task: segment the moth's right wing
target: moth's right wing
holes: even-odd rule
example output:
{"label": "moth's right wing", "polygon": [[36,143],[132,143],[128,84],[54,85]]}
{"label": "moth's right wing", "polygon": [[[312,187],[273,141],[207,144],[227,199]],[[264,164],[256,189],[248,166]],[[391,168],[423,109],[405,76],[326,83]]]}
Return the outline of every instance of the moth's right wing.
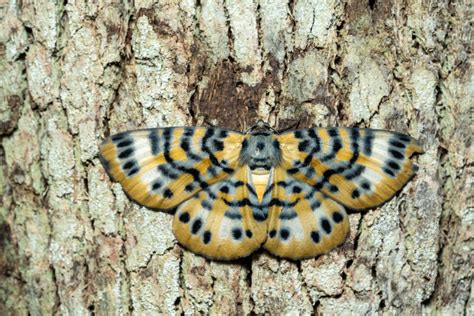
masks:
{"label": "moth's right wing", "polygon": [[192,128],[188,127],[178,128],[171,127],[130,131],[119,133],[108,138],[100,145],[100,158],[107,172],[113,179],[121,184],[127,194],[138,203],[148,207],[162,209],[171,209],[207,187],[232,175],[239,164],[239,157],[243,142],[246,136],[240,133],[218,128]]}
{"label": "moth's right wing", "polygon": [[308,184],[334,200],[352,209],[364,209],[377,206],[387,201],[402,188],[415,173],[416,167],[410,158],[413,154],[423,152],[416,140],[406,135],[394,132],[380,130],[349,128],[315,128],[298,130],[284,133],[276,136],[281,148],[281,159],[280,166],[292,177]]}

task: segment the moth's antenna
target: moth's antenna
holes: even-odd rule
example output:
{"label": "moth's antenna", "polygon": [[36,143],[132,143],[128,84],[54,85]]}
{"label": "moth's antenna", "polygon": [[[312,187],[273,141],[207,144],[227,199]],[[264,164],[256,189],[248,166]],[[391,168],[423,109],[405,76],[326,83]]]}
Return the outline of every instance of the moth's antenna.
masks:
{"label": "moth's antenna", "polygon": [[299,128],[299,126],[301,122],[301,118],[299,118],[298,121],[297,121],[293,124],[283,129],[276,132],[276,133],[280,134],[286,132],[290,130],[293,130]]}

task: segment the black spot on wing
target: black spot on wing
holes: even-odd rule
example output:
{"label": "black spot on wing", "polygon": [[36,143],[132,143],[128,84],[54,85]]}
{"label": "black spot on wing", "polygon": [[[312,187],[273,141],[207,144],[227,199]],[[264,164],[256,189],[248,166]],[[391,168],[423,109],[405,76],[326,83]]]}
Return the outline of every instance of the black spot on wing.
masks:
{"label": "black spot on wing", "polygon": [[246,235],[248,238],[252,238],[253,234],[251,230],[246,230]]}
{"label": "black spot on wing", "polygon": [[119,148],[127,147],[133,144],[133,140],[131,139],[125,139],[121,141],[117,144],[118,149]]}
{"label": "black spot on wing", "polygon": [[395,174],[391,169],[384,167],[383,170],[385,173],[392,177],[395,177]]}
{"label": "black spot on wing", "polygon": [[137,161],[134,159],[128,161],[122,165],[122,168],[126,170],[130,169],[134,167],[135,167],[139,168],[138,167]]}
{"label": "black spot on wing", "polygon": [[155,155],[157,155],[160,151],[160,147],[159,149],[160,144],[158,143],[160,143],[158,135],[158,131],[156,129],[152,129],[150,132],[148,137],[150,142],[152,154]]}
{"label": "black spot on wing", "polygon": [[369,129],[366,129],[365,131],[365,135],[363,143],[363,153],[368,156],[371,156],[372,152],[373,143],[375,136],[373,131]]}
{"label": "black spot on wing", "polygon": [[313,211],[317,209],[321,206],[321,202],[319,200],[315,200],[310,206]]}
{"label": "black spot on wing", "polygon": [[192,234],[196,234],[198,233],[202,226],[202,220],[198,218],[199,219],[196,219],[193,223],[191,228],[191,232]]}
{"label": "black spot on wing", "polygon": [[302,191],[302,188],[299,186],[295,185],[292,189],[292,192],[296,194],[299,193],[303,192]]}
{"label": "black spot on wing", "polygon": [[330,234],[332,230],[330,222],[329,223],[328,219],[324,218],[321,221],[321,225],[326,234]]}
{"label": "black spot on wing", "polygon": [[390,145],[399,149],[405,149],[406,145],[404,143],[394,139],[390,140],[389,143]]}
{"label": "black spot on wing", "polygon": [[212,206],[210,202],[206,200],[202,200],[201,202],[201,206],[205,209],[209,211],[212,209]]}
{"label": "black spot on wing", "polygon": [[212,235],[210,231],[205,231],[203,235],[203,240],[204,244],[208,244],[210,242],[211,238]]}
{"label": "black spot on wing", "polygon": [[177,179],[179,176],[180,175],[173,170],[173,169],[166,165],[159,165],[157,168],[160,173],[164,176],[171,179]]}
{"label": "black spot on wing", "polygon": [[219,192],[225,193],[227,193],[225,194],[229,193],[229,187],[226,185],[222,186],[219,190],[221,191]]}
{"label": "black spot on wing", "polygon": [[277,186],[279,186],[285,188],[289,185],[290,184],[288,184],[284,181],[279,181],[277,182]]}
{"label": "black spot on wing", "polygon": [[238,220],[242,219],[242,216],[240,212],[236,210],[229,210],[224,213],[224,216],[230,219],[238,219]]}
{"label": "black spot on wing", "polygon": [[216,151],[220,151],[224,149],[224,143],[222,141],[218,140],[213,140],[213,146]]}
{"label": "black spot on wing", "polygon": [[290,174],[295,174],[299,172],[299,168],[291,168],[286,171]]}
{"label": "black spot on wing", "polygon": [[311,233],[311,237],[313,241],[313,242],[318,243],[320,242],[320,235],[318,231],[312,231]]}
{"label": "black spot on wing", "polygon": [[190,217],[189,213],[185,212],[184,212],[179,216],[179,220],[183,223],[185,223],[185,224],[189,222],[190,218]]}
{"label": "black spot on wing", "polygon": [[338,139],[334,141],[333,148],[333,155],[335,156],[336,153],[343,147],[341,141]]}
{"label": "black spot on wing", "polygon": [[333,137],[337,137],[338,136],[338,132],[336,128],[329,128],[328,131],[329,136]]}
{"label": "black spot on wing", "polygon": [[269,232],[269,236],[270,238],[274,238],[276,235],[276,230],[272,229],[274,230],[272,230]]}
{"label": "black spot on wing", "polygon": [[332,215],[332,219],[333,217],[334,222],[339,223],[343,220],[343,215],[340,213],[336,211],[336,213],[335,211]]}
{"label": "black spot on wing", "polygon": [[240,181],[235,181],[237,182],[233,183],[233,186],[237,188],[245,184],[243,183],[245,182],[238,180]]}
{"label": "black spot on wing", "polygon": [[329,187],[330,192],[335,193],[339,191],[339,190],[338,186],[334,185],[335,184],[330,184]]}
{"label": "black spot on wing", "polygon": [[408,136],[404,134],[396,134],[399,140],[400,140],[407,143],[411,141],[411,138]]}
{"label": "black spot on wing", "polygon": [[184,129],[183,136],[190,137],[192,137],[194,134],[195,130],[194,128],[186,127]]}
{"label": "black spot on wing", "polygon": [[226,138],[228,135],[228,131],[226,130],[220,130],[219,133],[219,137],[222,138]]}
{"label": "black spot on wing", "polygon": [[173,192],[168,188],[167,188],[163,191],[163,195],[164,197],[169,199],[170,198],[173,196]]}
{"label": "black spot on wing", "polygon": [[396,159],[400,160],[404,159],[404,154],[397,150],[393,149],[389,149],[389,152],[392,157]]}
{"label": "black spot on wing", "polygon": [[400,165],[397,162],[393,161],[388,161],[387,163],[388,167],[389,167],[394,170],[398,170],[400,169]]}
{"label": "black spot on wing", "polygon": [[352,192],[352,198],[355,199],[360,197],[360,191],[358,189],[354,189]]}
{"label": "black spot on wing", "polygon": [[349,162],[351,166],[356,162],[359,156],[359,142],[360,134],[358,129],[351,129],[350,132],[351,147],[352,151],[352,156]]}
{"label": "black spot on wing", "polygon": [[134,149],[130,147],[120,152],[120,154],[118,156],[119,159],[126,159],[128,158],[133,154],[134,150]]}
{"label": "black spot on wing", "polygon": [[267,217],[267,214],[263,208],[260,208],[254,207],[252,213],[254,219],[259,222],[265,221]]}
{"label": "black spot on wing", "polygon": [[305,139],[306,140],[302,140],[298,145],[298,150],[301,152],[306,152],[308,151],[308,147],[310,144],[309,140]]}
{"label": "black spot on wing", "polygon": [[282,228],[280,231],[280,236],[283,240],[287,240],[289,238],[290,234],[290,233],[289,229],[286,228]]}
{"label": "black spot on wing", "polygon": [[127,137],[130,134],[127,132],[121,132],[123,133],[119,133],[112,136],[111,138],[113,142],[117,142]]}
{"label": "black spot on wing", "polygon": [[137,167],[135,167],[131,169],[127,172],[127,176],[130,177],[136,174],[137,172],[138,174],[139,168]]}
{"label": "black spot on wing", "polygon": [[289,220],[293,219],[297,217],[297,213],[294,210],[286,208],[280,213],[279,218],[282,220]]}
{"label": "black spot on wing", "polygon": [[317,191],[319,191],[324,187],[324,183],[326,182],[323,181],[319,181],[313,185],[313,189]]}
{"label": "black spot on wing", "polygon": [[232,235],[235,240],[240,240],[242,236],[242,230],[239,228],[233,228],[232,231]]}
{"label": "black spot on wing", "polygon": [[151,187],[153,191],[160,189],[162,187],[162,183],[158,180],[156,180],[152,185]]}
{"label": "black spot on wing", "polygon": [[183,138],[181,141],[180,146],[183,150],[183,152],[184,150],[187,154],[190,149],[190,145],[189,140],[188,138]]}

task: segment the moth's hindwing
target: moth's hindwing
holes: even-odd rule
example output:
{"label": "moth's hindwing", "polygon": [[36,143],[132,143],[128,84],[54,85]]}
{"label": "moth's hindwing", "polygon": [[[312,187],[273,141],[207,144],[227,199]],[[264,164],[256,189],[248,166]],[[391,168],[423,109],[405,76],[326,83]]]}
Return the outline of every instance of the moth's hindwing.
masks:
{"label": "moth's hindwing", "polygon": [[259,205],[254,187],[249,180],[248,167],[244,166],[236,171],[231,177],[216,183],[201,191],[178,207],[173,222],[173,231],[179,242],[192,251],[210,258],[228,260],[247,256],[260,247],[266,236],[266,226],[267,210]]}
{"label": "moth's hindwing", "polygon": [[142,205],[153,208],[166,209],[172,208],[216,182],[223,180],[233,173],[237,166],[242,143],[246,136],[239,133],[217,128],[186,128],[163,128],[139,130],[120,133],[112,136],[105,140],[100,147],[100,158],[105,168],[112,178],[120,183],[128,195]]}
{"label": "moth's hindwing", "polygon": [[343,243],[349,231],[348,217],[344,207],[309,185],[290,176],[282,168],[276,167],[273,172],[272,200],[269,211],[268,228],[268,237],[264,245],[267,250],[278,256],[295,259],[309,258],[327,252]]}
{"label": "moth's hindwing", "polygon": [[303,181],[319,191],[350,208],[359,209],[370,208],[381,204],[391,198],[397,191],[401,189],[414,174],[416,167],[409,158],[415,153],[421,153],[422,149],[413,138],[402,134],[387,131],[367,129],[335,128],[318,128],[312,129],[298,130],[277,135],[275,139],[279,140],[282,156],[280,166],[286,170],[291,177]]}

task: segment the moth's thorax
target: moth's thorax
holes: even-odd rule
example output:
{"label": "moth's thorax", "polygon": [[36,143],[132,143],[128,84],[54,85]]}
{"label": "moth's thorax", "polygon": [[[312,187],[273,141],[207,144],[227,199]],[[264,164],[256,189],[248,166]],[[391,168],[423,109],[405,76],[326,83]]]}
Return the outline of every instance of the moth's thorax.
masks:
{"label": "moth's thorax", "polygon": [[275,166],[280,162],[281,154],[278,141],[273,136],[271,133],[257,133],[253,134],[250,134],[248,138],[243,142],[240,157],[240,163],[248,165],[252,173],[259,174],[264,174],[269,172],[271,168]]}

